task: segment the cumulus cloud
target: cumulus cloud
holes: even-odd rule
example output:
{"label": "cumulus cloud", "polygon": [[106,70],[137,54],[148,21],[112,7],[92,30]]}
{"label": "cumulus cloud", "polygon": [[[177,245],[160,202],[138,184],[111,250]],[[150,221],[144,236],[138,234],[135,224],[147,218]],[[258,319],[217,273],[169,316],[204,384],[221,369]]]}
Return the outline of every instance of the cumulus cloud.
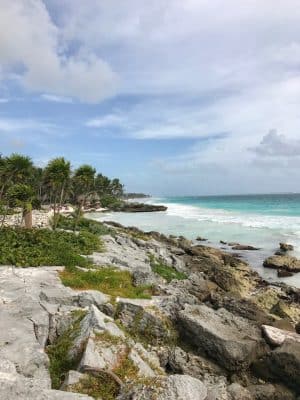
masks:
{"label": "cumulus cloud", "polygon": [[115,93],[118,78],[107,62],[81,46],[77,52],[71,52],[68,42],[61,40],[60,29],[55,25],[44,4],[41,0],[2,0],[1,4],[0,21],[1,30],[0,41],[0,61],[3,71],[2,75],[5,77],[13,71],[15,77],[25,88],[31,91],[46,91],[53,95],[74,97],[86,102],[97,102]]}
{"label": "cumulus cloud", "polygon": [[258,156],[275,157],[295,157],[300,156],[300,140],[289,140],[286,136],[282,134],[278,134],[278,132],[274,129],[269,131],[269,133],[264,136],[258,146],[250,148],[251,151],[255,152]]}

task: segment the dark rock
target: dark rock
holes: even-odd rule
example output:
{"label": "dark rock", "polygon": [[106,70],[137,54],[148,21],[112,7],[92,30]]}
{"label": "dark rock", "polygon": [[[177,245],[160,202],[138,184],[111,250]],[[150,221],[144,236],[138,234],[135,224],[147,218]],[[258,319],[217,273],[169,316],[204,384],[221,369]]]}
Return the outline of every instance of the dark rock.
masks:
{"label": "dark rock", "polygon": [[257,385],[252,385],[247,387],[247,388],[252,395],[254,400],[295,400],[295,397],[293,393],[283,386],[279,385],[267,384],[261,384]]}
{"label": "dark rock", "polygon": [[207,239],[199,236],[195,239],[198,241],[207,241]]}
{"label": "dark rock", "polygon": [[276,348],[276,350],[272,351],[262,358],[253,363],[253,369],[256,374],[266,380],[283,383],[299,395],[300,393],[300,343],[289,341],[285,341],[281,347]]}
{"label": "dark rock", "polygon": [[277,272],[277,276],[280,277],[289,277],[295,275],[291,272],[283,269],[279,269]]}
{"label": "dark rock", "polygon": [[260,250],[260,249],[250,245],[241,245],[239,244],[231,247],[233,248],[231,249],[236,250],[249,250],[251,251]]}
{"label": "dark rock", "polygon": [[299,322],[295,325],[295,329],[298,334],[300,334],[300,322]]}
{"label": "dark rock", "polygon": [[284,252],[291,251],[295,250],[294,249],[293,245],[285,243],[280,243],[279,246],[280,246],[280,250]]}
{"label": "dark rock", "polygon": [[158,205],[141,203],[128,202],[124,202],[122,203],[116,207],[114,207],[114,211],[123,212],[130,212],[134,213],[141,212],[157,212],[166,211],[167,207],[162,205]]}
{"label": "dark rock", "polygon": [[228,245],[226,244],[228,243],[222,240],[220,240],[220,243],[224,245]]}

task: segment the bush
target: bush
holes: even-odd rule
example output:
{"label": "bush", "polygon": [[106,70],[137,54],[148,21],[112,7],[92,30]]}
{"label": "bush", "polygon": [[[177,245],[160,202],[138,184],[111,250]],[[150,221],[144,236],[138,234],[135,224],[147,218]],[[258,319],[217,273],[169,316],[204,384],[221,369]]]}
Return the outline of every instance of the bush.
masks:
{"label": "bush", "polygon": [[76,224],[75,219],[72,217],[67,217],[60,215],[59,214],[58,220],[57,227],[63,229],[70,230],[74,230],[75,228],[75,224],[77,225],[76,229],[80,231],[87,231],[96,235],[102,235],[109,234],[113,231],[112,230],[105,226],[103,223],[86,218],[80,218]]}
{"label": "bush", "polygon": [[0,265],[33,266],[73,266],[77,265],[83,267],[88,266],[89,262],[88,258],[81,256],[90,254],[94,251],[102,251],[101,240],[96,236],[88,232],[81,232],[77,234],[69,232],[59,231],[52,231],[47,229],[4,228],[0,230]]}

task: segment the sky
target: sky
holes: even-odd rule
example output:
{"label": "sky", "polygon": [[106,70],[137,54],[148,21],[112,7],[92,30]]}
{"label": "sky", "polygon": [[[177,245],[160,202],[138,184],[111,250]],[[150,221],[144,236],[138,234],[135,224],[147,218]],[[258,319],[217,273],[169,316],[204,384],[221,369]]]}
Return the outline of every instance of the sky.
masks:
{"label": "sky", "polygon": [[156,195],[194,195],[284,192],[300,192],[300,9],[298,0],[147,0],[0,0],[0,152],[5,155],[15,152],[27,154],[41,167],[54,157],[64,156],[71,161],[74,168],[84,163],[92,164],[101,172],[111,177],[119,177],[128,191],[144,192]]}

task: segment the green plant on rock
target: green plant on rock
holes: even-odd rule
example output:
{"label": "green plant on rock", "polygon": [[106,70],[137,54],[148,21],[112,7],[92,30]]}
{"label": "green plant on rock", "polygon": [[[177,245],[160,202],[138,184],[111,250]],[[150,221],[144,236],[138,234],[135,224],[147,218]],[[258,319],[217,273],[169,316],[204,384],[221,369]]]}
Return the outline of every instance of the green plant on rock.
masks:
{"label": "green plant on rock", "polygon": [[75,357],[71,357],[69,354],[75,339],[78,335],[80,330],[80,324],[87,312],[84,311],[79,310],[73,312],[74,321],[70,327],[60,336],[59,336],[55,342],[47,347],[46,351],[49,357],[50,363],[49,370],[51,378],[52,384],[52,389],[59,389],[61,385],[65,378],[67,372],[70,370],[76,369],[80,360],[82,354],[79,354]]}
{"label": "green plant on rock", "polygon": [[151,298],[152,290],[152,286],[134,286],[131,274],[127,271],[123,271],[117,270],[112,267],[103,267],[96,270],[83,271],[76,268],[68,268],[59,274],[64,285],[77,289],[89,289],[98,290],[114,297],[136,298],[147,299]]}
{"label": "green plant on rock", "polygon": [[177,271],[175,268],[164,263],[160,260],[156,259],[154,255],[150,254],[149,256],[151,268],[152,268],[152,271],[164,278],[168,283],[172,281],[173,279],[182,280],[187,279],[187,275],[185,273]]}

